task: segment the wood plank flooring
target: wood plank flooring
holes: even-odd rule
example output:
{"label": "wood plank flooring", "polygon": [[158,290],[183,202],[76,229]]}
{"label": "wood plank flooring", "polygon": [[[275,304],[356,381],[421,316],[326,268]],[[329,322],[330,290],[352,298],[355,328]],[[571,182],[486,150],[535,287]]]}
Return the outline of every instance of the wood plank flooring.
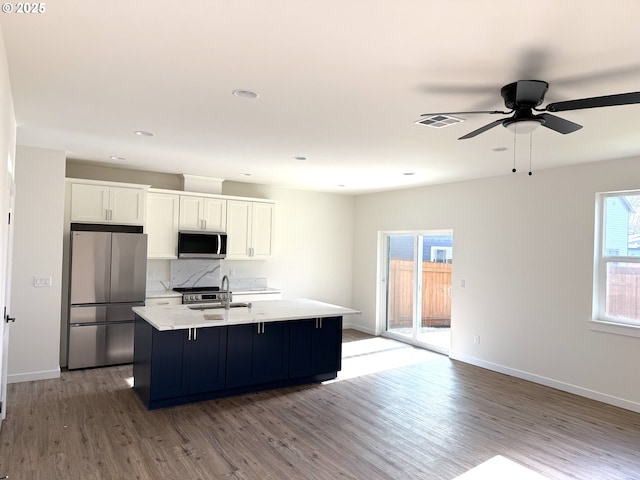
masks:
{"label": "wood plank flooring", "polygon": [[640,414],[635,413],[471,366],[393,341],[346,330],[344,337],[343,369],[338,380],[322,384],[269,391],[155,411],[146,411],[128,384],[133,370],[128,366],[66,372],[59,379],[8,385],[8,415],[0,432],[0,474],[15,479],[220,479],[224,480],[281,479],[450,479],[499,454],[551,479],[640,480]]}

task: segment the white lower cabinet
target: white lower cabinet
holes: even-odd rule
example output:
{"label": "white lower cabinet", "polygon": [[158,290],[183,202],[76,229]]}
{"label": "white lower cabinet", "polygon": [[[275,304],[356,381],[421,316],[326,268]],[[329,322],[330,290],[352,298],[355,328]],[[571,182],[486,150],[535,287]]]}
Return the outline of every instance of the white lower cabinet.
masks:
{"label": "white lower cabinet", "polygon": [[145,306],[151,306],[172,305],[178,305],[182,304],[182,296],[174,296],[160,297],[154,296],[156,297],[149,297],[145,299]]}
{"label": "white lower cabinet", "polygon": [[148,239],[147,254],[148,258],[163,259],[177,259],[177,248],[180,196],[175,194],[149,192],[147,195],[147,209],[145,231],[148,235]]}
{"label": "white lower cabinet", "polygon": [[275,207],[274,203],[244,201],[240,200],[228,200],[227,205],[227,233],[228,237],[227,258],[232,260],[249,259],[263,259],[270,258],[273,254],[273,236],[275,220]]}

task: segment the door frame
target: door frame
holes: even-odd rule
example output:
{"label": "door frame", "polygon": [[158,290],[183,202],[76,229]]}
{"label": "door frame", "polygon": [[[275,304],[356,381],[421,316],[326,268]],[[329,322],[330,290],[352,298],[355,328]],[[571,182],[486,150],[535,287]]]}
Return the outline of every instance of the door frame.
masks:
{"label": "door frame", "polygon": [[[396,235],[414,236],[414,262],[421,263],[423,255],[419,239],[425,236],[444,235],[453,235],[453,228],[446,229],[411,230],[389,231],[378,231],[378,266],[376,328],[376,334],[416,346],[434,351],[448,356],[451,349],[444,349],[436,345],[426,343],[417,339],[417,327],[415,317],[421,315],[422,305],[422,281],[414,281],[413,296],[413,309],[414,315],[413,332],[411,337],[387,331],[387,293],[389,237]],[[416,279],[419,273],[416,271]]]}

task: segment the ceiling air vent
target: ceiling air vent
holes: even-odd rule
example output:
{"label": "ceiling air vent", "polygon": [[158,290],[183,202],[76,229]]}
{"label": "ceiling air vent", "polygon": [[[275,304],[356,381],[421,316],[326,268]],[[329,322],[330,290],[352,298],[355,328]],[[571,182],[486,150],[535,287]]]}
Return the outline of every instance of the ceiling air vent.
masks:
{"label": "ceiling air vent", "polygon": [[465,121],[455,117],[443,115],[434,115],[429,117],[423,118],[415,122],[416,123],[435,128],[441,128],[456,124]]}

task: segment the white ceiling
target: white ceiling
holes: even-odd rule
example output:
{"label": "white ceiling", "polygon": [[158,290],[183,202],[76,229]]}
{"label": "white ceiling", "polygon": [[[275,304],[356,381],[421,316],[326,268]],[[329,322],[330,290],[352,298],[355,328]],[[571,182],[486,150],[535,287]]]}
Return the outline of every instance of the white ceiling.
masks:
{"label": "white ceiling", "polygon": [[[68,158],[162,172],[210,176],[231,180],[352,194],[510,173],[515,156],[520,174],[527,174],[529,159],[529,136],[516,137],[500,126],[472,139],[458,141],[459,137],[497,118],[490,115],[462,116],[467,121],[441,130],[414,124],[421,113],[478,109],[504,109],[499,88],[516,80],[534,78],[550,82],[547,102],[640,90],[640,3],[636,0],[486,0],[180,0],[57,0],[45,2],[45,14],[0,14],[6,47],[20,144],[66,150]],[[565,136],[543,127],[532,134],[533,170],[640,154],[640,104],[560,113],[556,114],[585,127]],[[233,89],[252,89],[260,95],[257,99],[235,98]],[[135,130],[153,131],[154,137],[136,137]]]}

